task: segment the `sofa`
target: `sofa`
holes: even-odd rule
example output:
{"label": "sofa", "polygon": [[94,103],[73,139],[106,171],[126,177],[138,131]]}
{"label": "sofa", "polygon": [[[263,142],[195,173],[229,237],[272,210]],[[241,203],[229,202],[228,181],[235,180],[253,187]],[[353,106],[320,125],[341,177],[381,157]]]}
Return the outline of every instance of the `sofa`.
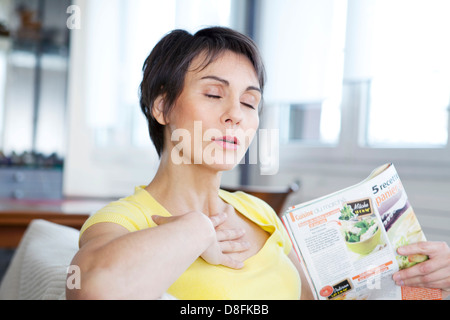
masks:
{"label": "sofa", "polygon": [[65,300],[65,294],[67,271],[74,256],[78,249],[78,239],[79,231],[75,229],[43,220],[34,220],[30,224],[23,236],[19,245],[16,250],[0,286],[0,300]]}

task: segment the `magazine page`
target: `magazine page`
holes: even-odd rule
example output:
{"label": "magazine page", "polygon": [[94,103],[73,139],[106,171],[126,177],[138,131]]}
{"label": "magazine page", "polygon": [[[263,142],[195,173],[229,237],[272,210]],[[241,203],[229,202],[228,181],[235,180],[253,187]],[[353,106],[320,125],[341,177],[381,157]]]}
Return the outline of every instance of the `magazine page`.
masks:
{"label": "magazine page", "polygon": [[425,289],[401,287],[396,286],[392,278],[393,273],[422,261],[427,258],[423,256],[411,258],[400,256],[396,253],[396,248],[406,244],[426,240],[424,236],[396,170],[392,164],[387,164],[374,170],[370,176],[359,184],[324,197],[290,208],[282,218],[284,224],[290,236],[299,259],[306,268],[310,284],[316,299],[326,300],[355,299],[441,299],[441,290]]}

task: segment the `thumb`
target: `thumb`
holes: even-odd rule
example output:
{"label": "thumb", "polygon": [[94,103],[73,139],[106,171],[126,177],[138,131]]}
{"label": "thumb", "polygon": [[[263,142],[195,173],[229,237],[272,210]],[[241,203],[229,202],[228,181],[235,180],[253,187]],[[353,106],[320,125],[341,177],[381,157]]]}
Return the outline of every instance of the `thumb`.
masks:
{"label": "thumb", "polygon": [[168,223],[173,218],[171,217],[167,217],[156,215],[151,216],[151,217],[153,221],[156,225],[162,225]]}

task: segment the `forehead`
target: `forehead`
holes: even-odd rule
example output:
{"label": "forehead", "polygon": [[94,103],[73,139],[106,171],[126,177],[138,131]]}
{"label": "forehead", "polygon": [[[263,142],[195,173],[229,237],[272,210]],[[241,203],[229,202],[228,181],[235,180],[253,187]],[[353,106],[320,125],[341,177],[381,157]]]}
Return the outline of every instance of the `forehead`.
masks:
{"label": "forehead", "polygon": [[220,75],[247,77],[256,85],[259,83],[256,71],[250,60],[245,55],[232,52],[228,50],[213,56],[205,54],[207,53],[202,53],[193,59],[189,68],[187,75],[188,76],[195,79],[200,78],[206,74],[215,73],[220,73]]}

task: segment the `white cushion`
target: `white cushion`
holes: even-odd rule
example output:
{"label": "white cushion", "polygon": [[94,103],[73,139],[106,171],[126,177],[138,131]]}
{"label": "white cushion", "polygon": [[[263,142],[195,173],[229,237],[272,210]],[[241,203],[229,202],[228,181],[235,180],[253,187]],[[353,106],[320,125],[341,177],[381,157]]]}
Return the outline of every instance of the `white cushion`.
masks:
{"label": "white cushion", "polygon": [[65,294],[67,270],[72,260],[78,249],[78,243],[79,231],[75,229],[43,220],[35,220],[30,223],[16,251],[0,286],[0,299],[5,300],[46,300],[65,299]]}

